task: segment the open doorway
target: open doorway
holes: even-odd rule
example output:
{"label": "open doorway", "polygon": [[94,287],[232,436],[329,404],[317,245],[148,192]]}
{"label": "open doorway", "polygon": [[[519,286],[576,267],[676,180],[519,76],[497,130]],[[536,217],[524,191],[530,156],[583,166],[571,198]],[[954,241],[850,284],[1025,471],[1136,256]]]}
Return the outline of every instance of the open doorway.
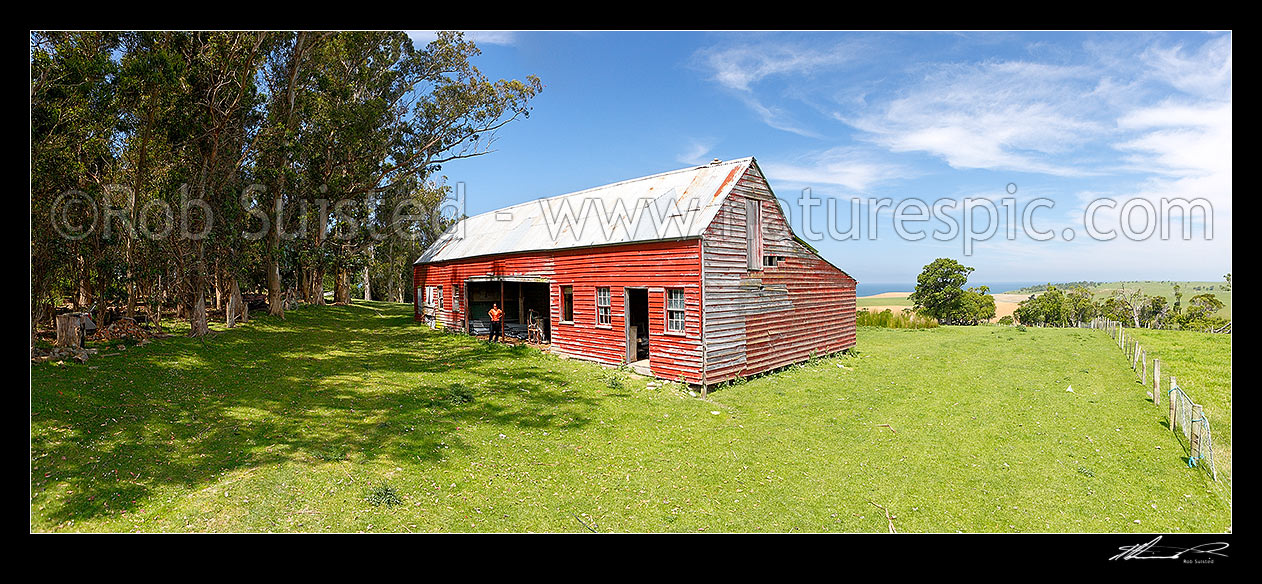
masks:
{"label": "open doorway", "polygon": [[648,291],[644,288],[629,288],[625,289],[626,328],[626,359],[628,363],[636,363],[642,361],[647,368],[649,356],[649,316]]}
{"label": "open doorway", "polygon": [[490,335],[490,323],[489,310],[496,304],[503,310],[504,338],[525,341],[529,339],[532,320],[542,329],[542,342],[550,341],[550,287],[547,282],[506,279],[476,280],[467,280],[469,334],[477,336]]}

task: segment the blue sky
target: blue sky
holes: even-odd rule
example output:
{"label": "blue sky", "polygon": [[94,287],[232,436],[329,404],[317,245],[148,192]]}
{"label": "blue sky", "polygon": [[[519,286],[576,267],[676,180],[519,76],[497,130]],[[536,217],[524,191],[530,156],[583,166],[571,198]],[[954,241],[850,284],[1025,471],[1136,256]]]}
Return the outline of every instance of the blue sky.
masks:
{"label": "blue sky", "polygon": [[[827,233],[828,214],[840,234],[851,224],[852,198],[862,218],[873,212],[870,200],[889,198],[891,206],[876,209],[876,235],[861,231],[857,240],[826,236],[811,242],[825,257],[863,282],[909,282],[935,257],[951,257],[976,268],[974,281],[1046,281],[1138,279],[1218,280],[1231,269],[1232,101],[1230,33],[1174,32],[1098,33],[535,32],[468,31],[484,52],[474,63],[491,78],[540,77],[545,86],[529,117],[501,130],[490,155],[451,163],[442,170],[450,183],[463,182],[470,215],[526,201],[721,159],[755,156],[798,233]],[[963,234],[913,241],[892,229],[893,206],[907,199],[956,201],[942,214],[962,227],[964,199],[991,200],[999,209],[993,237],[973,243],[966,256]],[[1143,237],[1145,210],[1172,198],[1202,199],[1212,206],[1211,234],[1197,215],[1191,241],[1180,237],[1181,221],[1176,217],[1171,238]],[[1033,208],[1030,225],[1055,237],[1041,242],[1019,230],[1010,239],[1004,197],[1017,211],[1015,226],[1036,198],[1052,205]],[[1093,227],[1118,234],[1112,241],[1098,241],[1086,235],[1084,209],[1097,200],[1113,201],[1113,208],[1096,203]],[[799,199],[804,188],[819,200],[836,199],[831,215],[821,204],[807,226]],[[927,235],[947,232],[949,223],[937,219],[907,228]],[[991,224],[985,208],[973,212],[975,233],[984,233]],[[1129,203],[1131,236],[1120,229],[1120,208]],[[432,34],[416,31],[414,40],[425,42]]]}

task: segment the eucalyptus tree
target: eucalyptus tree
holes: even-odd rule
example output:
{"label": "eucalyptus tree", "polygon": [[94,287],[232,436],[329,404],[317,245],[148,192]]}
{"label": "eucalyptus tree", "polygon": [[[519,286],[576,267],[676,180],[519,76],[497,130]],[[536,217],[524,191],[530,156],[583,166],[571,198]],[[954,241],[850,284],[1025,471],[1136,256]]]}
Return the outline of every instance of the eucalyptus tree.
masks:
{"label": "eucalyptus tree", "polygon": [[498,130],[515,120],[529,116],[529,101],[543,88],[538,79],[490,81],[470,61],[481,52],[458,33],[442,33],[422,50],[416,49],[407,35],[400,32],[337,32],[316,50],[316,87],[303,149],[314,229],[304,255],[310,301],[322,302],[324,271],[334,271],[335,301],[350,302],[350,274],[363,266],[364,250],[381,242],[382,234],[369,231],[368,225],[381,222],[377,215],[392,209],[385,194],[418,178],[424,183],[448,161],[487,154]]}
{"label": "eucalyptus tree", "polygon": [[93,288],[102,289],[108,281],[94,268],[103,244],[98,228],[102,220],[97,203],[116,169],[116,148],[119,121],[115,104],[116,64],[110,56],[120,43],[118,34],[95,32],[32,32],[30,36],[31,211],[31,330],[33,346],[35,324],[51,314],[54,294],[66,288],[74,289],[76,306],[90,305],[94,299]]}
{"label": "eucalyptus tree", "polygon": [[282,248],[282,235],[286,226],[285,204],[298,200],[289,190],[298,185],[295,161],[299,158],[295,151],[299,144],[298,136],[304,125],[307,102],[304,97],[315,90],[313,68],[317,65],[311,56],[331,33],[301,31],[292,33],[274,33],[263,71],[267,101],[264,122],[259,134],[259,144],[256,159],[255,175],[266,188],[259,201],[266,210],[266,252],[264,256],[264,268],[268,294],[269,313],[274,316],[284,316],[282,269],[285,254]]}
{"label": "eucalyptus tree", "polygon": [[309,302],[322,303],[325,271],[335,274],[335,298],[349,302],[351,273],[359,273],[367,297],[376,279],[387,298],[403,300],[407,266],[457,213],[438,216],[449,190],[439,173],[446,162],[489,153],[498,129],[529,115],[531,99],[543,88],[537,78],[492,81],[471,64],[480,51],[458,33],[443,33],[420,49],[402,32],[126,32],[31,32],[31,329],[69,294],[79,308],[126,300],[126,315],[134,315],[143,298],[155,318],[172,299],[179,318],[189,318],[191,335],[207,333],[207,292],[215,291],[215,306],[241,307],[240,291],[251,285],[265,285],[272,314],[283,316],[285,288],[300,287]]}
{"label": "eucalyptus tree", "polygon": [[238,186],[239,171],[248,156],[254,134],[251,130],[259,94],[256,85],[256,74],[263,58],[266,32],[198,32],[179,35],[174,46],[188,66],[180,82],[187,89],[179,95],[166,129],[176,144],[174,178],[181,184],[175,193],[166,194],[179,210],[180,228],[169,237],[179,278],[181,303],[186,307],[192,337],[207,334],[206,292],[210,282],[207,255],[231,251],[239,225],[234,210],[239,206],[233,191]]}

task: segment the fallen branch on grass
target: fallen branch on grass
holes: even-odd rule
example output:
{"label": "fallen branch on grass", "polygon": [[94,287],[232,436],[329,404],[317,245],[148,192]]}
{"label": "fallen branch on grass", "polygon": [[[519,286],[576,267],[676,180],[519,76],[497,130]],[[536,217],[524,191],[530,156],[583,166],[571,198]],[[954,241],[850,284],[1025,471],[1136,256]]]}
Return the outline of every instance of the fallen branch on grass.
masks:
{"label": "fallen branch on grass", "polygon": [[880,427],[885,427],[889,428],[892,432],[896,434],[897,433],[895,429],[889,424],[878,424],[875,426]]}
{"label": "fallen branch on grass", "polygon": [[884,507],[869,500],[869,503],[881,509],[885,513],[888,523],[888,528],[890,533],[897,533],[894,526],[893,521],[895,516],[890,515],[889,511]]}
{"label": "fallen branch on grass", "polygon": [[576,514],[574,514],[575,519],[587,529],[593,533],[599,533],[591,527],[585,522]]}

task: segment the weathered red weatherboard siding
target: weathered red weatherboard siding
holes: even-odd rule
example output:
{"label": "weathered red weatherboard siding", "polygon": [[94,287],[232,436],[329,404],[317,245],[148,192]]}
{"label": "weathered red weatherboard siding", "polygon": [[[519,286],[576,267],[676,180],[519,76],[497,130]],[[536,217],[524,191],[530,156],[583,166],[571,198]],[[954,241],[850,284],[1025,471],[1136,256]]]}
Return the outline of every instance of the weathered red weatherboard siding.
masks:
{"label": "weathered red weatherboard siding", "polygon": [[[856,281],[795,238],[779,204],[757,166],[751,163],[742,175],[731,174],[724,183],[737,182],[701,235],[674,241],[645,242],[562,250],[522,252],[415,265],[415,287],[443,286],[444,294],[436,321],[445,327],[460,327],[467,313],[465,287],[467,279],[490,276],[535,278],[549,283],[553,352],[612,365],[623,363],[626,349],[624,287],[648,288],[650,367],[656,377],[707,385],[764,372],[856,345]],[[673,288],[685,290],[685,332],[673,333],[665,331],[665,290]],[[610,287],[611,324],[596,326],[596,287]],[[561,322],[561,286],[574,286],[574,323]],[[750,244],[748,219],[755,208],[759,219],[752,231],[758,250]],[[763,256],[771,256],[774,265],[763,265]]]}
{"label": "weathered red weatherboard siding", "polygon": [[[834,353],[856,345],[856,281],[796,240],[772,192],[756,166],[750,166],[703,235],[706,376],[709,383],[760,373],[817,356]],[[775,265],[752,271],[748,265],[746,230],[746,199],[760,201],[763,255],[784,258]]]}
{"label": "weathered red weatherboard siding", "polygon": [[[443,327],[458,327],[467,313],[463,291],[467,279],[490,276],[538,277],[549,281],[552,350],[573,357],[614,365],[622,364],[626,355],[624,287],[647,288],[649,307],[650,363],[653,374],[661,378],[701,383],[701,328],[700,251],[699,242],[696,238],[676,241],[643,243],[541,252],[531,252],[464,259],[414,266],[414,287],[444,286],[443,304],[437,313],[437,320]],[[685,290],[685,332],[668,334],[665,329],[665,297],[667,287]],[[611,321],[609,325],[597,326],[596,287],[610,287]],[[561,322],[561,286],[573,286],[573,323]],[[418,321],[421,317],[418,305],[414,312]],[[458,284],[462,293],[454,294]]]}

